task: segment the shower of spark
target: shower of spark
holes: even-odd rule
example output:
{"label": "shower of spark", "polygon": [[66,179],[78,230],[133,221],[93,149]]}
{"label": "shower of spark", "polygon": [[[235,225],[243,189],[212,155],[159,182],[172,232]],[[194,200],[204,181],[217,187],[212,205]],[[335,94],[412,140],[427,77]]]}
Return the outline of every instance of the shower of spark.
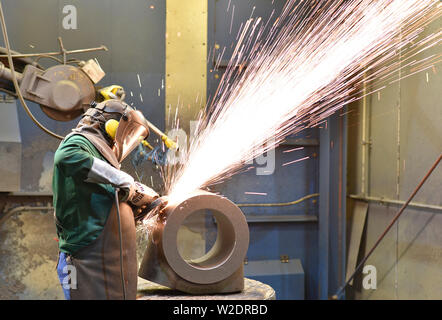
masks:
{"label": "shower of spark", "polygon": [[[271,24],[274,12],[266,23],[260,18],[249,19],[242,25],[234,51],[217,91],[209,106],[207,113],[200,119],[196,134],[182,165],[166,168],[165,182],[171,204],[186,199],[189,192],[220,182],[241,170],[247,162],[281,143],[285,136],[308,127],[318,126],[327,117],[343,106],[368,94],[381,90],[392,81],[397,81],[398,73],[403,77],[407,70],[412,74],[432,67],[442,59],[440,54],[418,61],[416,56],[441,42],[441,30],[418,41],[418,36],[427,24],[441,17],[441,5],[439,1],[429,0],[318,0],[304,1],[288,0],[276,22]],[[379,87],[369,93],[362,90],[362,83],[374,83]]]}

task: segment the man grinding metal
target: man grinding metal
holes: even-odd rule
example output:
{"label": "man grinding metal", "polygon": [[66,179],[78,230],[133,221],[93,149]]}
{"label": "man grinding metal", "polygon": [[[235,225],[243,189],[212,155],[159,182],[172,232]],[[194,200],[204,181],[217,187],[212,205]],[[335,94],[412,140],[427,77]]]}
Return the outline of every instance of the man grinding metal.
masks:
{"label": "man grinding metal", "polygon": [[59,241],[59,256],[57,271],[66,299],[135,299],[137,288],[137,267],[135,230],[135,220],[133,209],[149,206],[159,196],[155,191],[133,179],[130,175],[120,170],[120,163],[137,145],[149,135],[149,130],[143,115],[122,101],[123,97],[112,94],[107,100],[94,105],[86,111],[77,126],[61,143],[54,156],[53,189],[56,228]]}

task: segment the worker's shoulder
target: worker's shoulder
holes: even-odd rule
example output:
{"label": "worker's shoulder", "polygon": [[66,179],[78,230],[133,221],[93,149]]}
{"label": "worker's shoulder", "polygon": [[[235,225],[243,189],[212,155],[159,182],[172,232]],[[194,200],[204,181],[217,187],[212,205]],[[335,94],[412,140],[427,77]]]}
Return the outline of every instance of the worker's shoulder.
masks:
{"label": "worker's shoulder", "polygon": [[63,141],[60,145],[59,149],[64,147],[73,146],[92,148],[94,148],[93,144],[85,137],[83,135],[77,134],[73,134],[63,140]]}
{"label": "worker's shoulder", "polygon": [[90,154],[94,154],[97,152],[95,147],[93,145],[87,138],[79,134],[75,134],[68,137],[62,141],[55,153],[55,159],[61,160],[65,158],[66,156],[71,157],[79,152],[86,152]]}

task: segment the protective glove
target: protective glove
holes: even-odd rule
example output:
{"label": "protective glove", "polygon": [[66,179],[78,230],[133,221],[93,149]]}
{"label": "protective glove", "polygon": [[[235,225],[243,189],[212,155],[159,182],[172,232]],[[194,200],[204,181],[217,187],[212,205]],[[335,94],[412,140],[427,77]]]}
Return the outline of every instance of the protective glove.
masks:
{"label": "protective glove", "polygon": [[95,183],[110,184],[115,187],[117,187],[121,190],[120,197],[121,197],[120,201],[126,201],[127,197],[131,190],[131,188],[134,183],[134,179],[128,174],[122,171],[115,168],[106,162],[94,157],[92,166],[89,171],[85,182]]}
{"label": "protective glove", "polygon": [[127,201],[128,202],[133,205],[137,207],[140,207],[145,206],[150,204],[160,196],[154,191],[154,190],[139,182],[134,182],[131,187]]}
{"label": "protective glove", "polygon": [[115,187],[117,187],[122,191],[119,193],[120,201],[128,202],[137,207],[148,205],[160,196],[152,189],[138,182],[135,182],[133,178],[128,174],[111,166],[111,165],[97,158],[94,158],[92,166],[89,171],[85,182],[110,184]]}

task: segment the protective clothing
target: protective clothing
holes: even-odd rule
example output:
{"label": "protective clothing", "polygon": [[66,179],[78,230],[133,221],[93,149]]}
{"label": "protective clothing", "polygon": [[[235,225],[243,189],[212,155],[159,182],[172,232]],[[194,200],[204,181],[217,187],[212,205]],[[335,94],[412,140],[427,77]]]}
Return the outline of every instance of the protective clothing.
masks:
{"label": "protective clothing", "polygon": [[113,149],[119,162],[123,161],[131,151],[132,151],[149,135],[149,131],[147,123],[144,117],[140,111],[136,111],[129,107],[125,109],[125,112],[121,118],[115,135],[115,141]]}
{"label": "protective clothing", "polygon": [[[120,169],[120,164],[112,148],[114,142],[106,133],[104,128],[107,120],[114,119],[120,119],[124,111],[124,104],[120,103],[112,103],[112,101],[108,101],[87,110],[78,124],[76,128],[73,129],[71,133],[67,135],[63,141],[67,141],[72,135],[80,135],[84,137],[95,147],[105,160],[111,164],[114,168]],[[102,109],[105,103],[112,104],[114,112],[110,113],[104,112]],[[101,106],[101,109],[95,108]]]}
{"label": "protective clothing", "polygon": [[[135,146],[130,145],[137,139],[144,138],[148,135],[148,131],[137,112],[121,101],[108,100],[87,111],[75,129],[61,143],[55,154],[54,161],[53,188],[56,227],[59,240],[60,256],[58,271],[60,281],[67,278],[63,271],[69,271],[70,281],[76,280],[76,287],[68,286],[70,299],[123,299],[120,269],[120,252],[117,213],[115,205],[115,188],[120,188],[120,212],[122,239],[123,267],[127,298],[134,299],[136,294],[137,272],[135,229],[134,216],[131,205],[148,202],[159,197],[154,191],[146,186],[142,187],[129,175],[120,170],[120,163]],[[117,135],[120,130],[118,143],[105,133],[105,122],[111,119],[119,121],[125,124],[117,129]],[[124,139],[124,133],[128,133],[132,139]]]}
{"label": "protective clothing", "polygon": [[109,183],[118,187],[125,192],[126,197],[119,200],[126,201],[137,207],[151,203],[160,196],[150,188],[139,182],[135,182],[131,176],[124,172],[116,169],[104,161],[97,158],[94,158],[86,180],[86,182],[101,183]]}
{"label": "protective clothing", "polygon": [[139,182],[135,182],[133,185],[131,190],[127,201],[133,205],[137,207],[145,206],[151,203],[158,198],[159,198],[159,195],[154,191],[150,188],[143,184]]}
{"label": "protective clothing", "polygon": [[[79,300],[88,300],[92,299],[97,300],[118,300],[123,299],[123,295],[121,283],[119,247],[119,238],[116,207],[113,205],[104,228],[97,238],[91,243],[75,252],[75,254],[69,255],[61,253],[60,257],[65,259],[60,261],[57,269],[66,299]],[[123,256],[124,276],[126,291],[126,299],[133,300],[136,298],[137,286],[137,260],[135,246],[136,239],[134,218],[132,210],[128,204],[124,202],[120,204],[120,211],[123,247]],[[66,272],[71,269],[70,273]]]}
{"label": "protective clothing", "polygon": [[[126,158],[128,154],[136,148],[140,142],[149,136],[149,131],[147,122],[143,115],[140,111],[135,110],[125,103],[116,99],[111,100],[107,100],[98,104],[93,108],[88,109],[85,113],[77,128],[74,129],[72,134],[81,134],[91,141],[103,155],[114,167],[119,168],[119,164]],[[114,133],[115,138],[106,133],[106,124],[113,120],[119,121],[117,129]],[[109,153],[112,151],[113,155]]]}
{"label": "protective clothing", "polygon": [[56,224],[60,251],[70,254],[74,254],[78,250],[89,244],[96,239],[105,226],[109,213],[114,202],[115,188],[110,184],[87,183],[86,180],[95,158],[105,161],[105,159],[88,139],[79,135],[72,135],[62,142],[55,154],[53,176],[53,202],[55,210]]}

